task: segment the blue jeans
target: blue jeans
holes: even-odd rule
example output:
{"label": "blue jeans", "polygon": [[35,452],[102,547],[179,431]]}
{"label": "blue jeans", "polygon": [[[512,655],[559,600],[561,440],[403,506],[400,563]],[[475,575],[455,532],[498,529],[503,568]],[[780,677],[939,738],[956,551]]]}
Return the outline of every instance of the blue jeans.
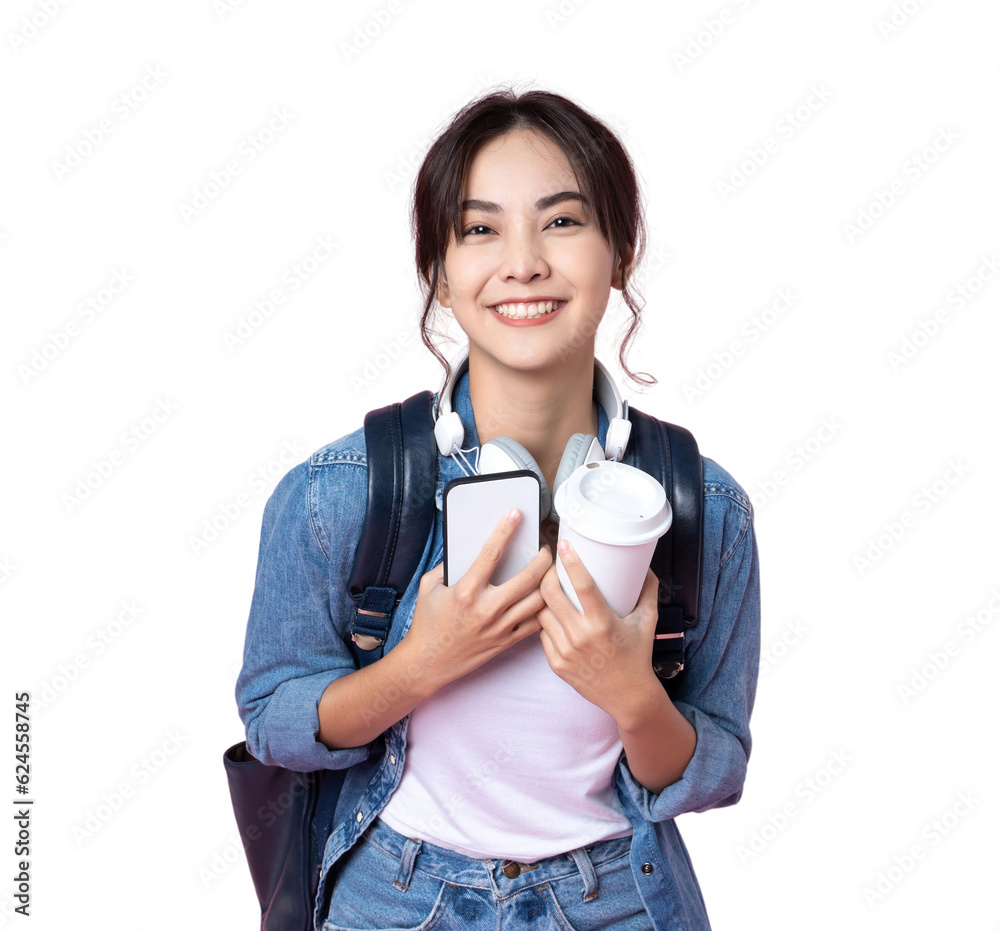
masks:
{"label": "blue jeans", "polygon": [[450,931],[531,929],[535,931],[652,931],[653,926],[634,881],[629,862],[630,837],[610,840],[526,865],[504,860],[477,860],[425,842],[404,837],[377,819],[340,861],[330,909],[323,931],[373,931],[377,929],[400,929]]}

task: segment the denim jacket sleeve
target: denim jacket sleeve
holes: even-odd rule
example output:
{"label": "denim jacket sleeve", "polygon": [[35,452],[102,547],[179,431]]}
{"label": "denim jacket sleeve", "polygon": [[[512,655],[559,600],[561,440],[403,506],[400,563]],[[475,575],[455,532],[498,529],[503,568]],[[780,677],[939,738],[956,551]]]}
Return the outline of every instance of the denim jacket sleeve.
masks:
{"label": "denim jacket sleeve", "polygon": [[366,506],[367,475],[363,438],[355,434],[322,450],[284,476],[265,505],[255,584],[246,633],[243,664],[236,686],[236,697],[251,753],[263,762],[301,771],[347,768],[367,758],[369,747],[330,750],[318,741],[318,701],[331,681],[357,668],[347,640],[353,605],[343,582],[350,574]]}
{"label": "denim jacket sleeve", "polygon": [[655,795],[636,781],[623,758],[618,769],[628,794],[648,821],[663,821],[689,811],[702,811],[734,804],[741,797],[751,745],[749,723],[757,684],[760,644],[760,605],[758,559],[751,504],[742,488],[712,460],[704,459],[705,484],[702,583],[699,624],[688,633],[685,668],[669,691],[675,706],[695,728],[697,741],[695,751],[681,778]]}

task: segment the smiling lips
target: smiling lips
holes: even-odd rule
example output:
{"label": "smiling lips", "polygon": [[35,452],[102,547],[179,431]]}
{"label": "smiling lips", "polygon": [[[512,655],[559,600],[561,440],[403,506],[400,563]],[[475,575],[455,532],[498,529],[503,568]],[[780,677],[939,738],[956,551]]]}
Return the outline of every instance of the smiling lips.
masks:
{"label": "smiling lips", "polygon": [[491,309],[499,315],[510,320],[525,320],[543,317],[562,308],[566,302],[555,300],[544,300],[531,302],[515,302],[493,305]]}

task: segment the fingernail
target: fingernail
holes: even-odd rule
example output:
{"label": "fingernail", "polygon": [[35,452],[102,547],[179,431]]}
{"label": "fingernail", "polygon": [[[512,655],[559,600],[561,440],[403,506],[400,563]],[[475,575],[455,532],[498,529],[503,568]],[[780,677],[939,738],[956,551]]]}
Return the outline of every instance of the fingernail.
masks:
{"label": "fingernail", "polygon": [[518,521],[521,517],[521,513],[518,508],[514,508],[509,511],[507,517],[508,521],[514,523]]}
{"label": "fingernail", "polygon": [[568,541],[564,540],[560,540],[558,543],[558,550],[560,554],[564,555],[569,552],[569,546]]}

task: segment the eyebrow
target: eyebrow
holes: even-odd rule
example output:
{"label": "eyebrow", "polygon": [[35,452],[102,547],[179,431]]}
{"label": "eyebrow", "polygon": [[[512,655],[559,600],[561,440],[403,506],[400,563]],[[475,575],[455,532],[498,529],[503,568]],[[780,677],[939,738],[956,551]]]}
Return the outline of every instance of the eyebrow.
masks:
{"label": "eyebrow", "polygon": [[[535,208],[537,212],[543,211],[559,203],[570,200],[579,200],[584,206],[589,207],[589,203],[586,197],[577,191],[562,191],[541,198],[535,202]],[[477,210],[494,215],[501,213],[502,209],[500,205],[494,202],[475,199],[463,200],[461,210]]]}

